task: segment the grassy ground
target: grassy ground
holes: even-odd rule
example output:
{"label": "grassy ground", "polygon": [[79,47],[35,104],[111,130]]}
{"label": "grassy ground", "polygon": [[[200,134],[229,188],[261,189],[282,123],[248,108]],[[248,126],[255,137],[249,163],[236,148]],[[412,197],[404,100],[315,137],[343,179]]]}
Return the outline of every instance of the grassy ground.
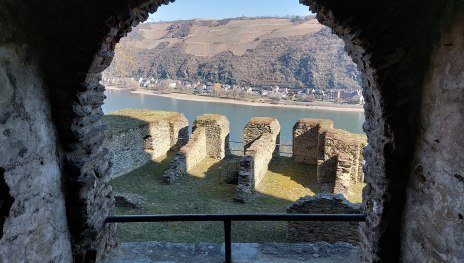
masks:
{"label": "grassy ground", "polygon": [[[291,158],[281,157],[271,162],[268,173],[259,186],[257,195],[247,204],[236,203],[232,201],[236,186],[223,183],[225,171],[221,171],[222,177],[219,177],[219,167],[225,165],[228,160],[218,162],[212,159],[205,160],[191,171],[189,175],[182,178],[171,185],[162,184],[162,175],[170,158],[151,162],[133,172],[112,180],[112,184],[115,189],[122,192],[131,192],[145,197],[149,201],[145,210],[134,210],[126,208],[118,208],[117,214],[149,214],[204,213],[285,213],[286,207],[302,196],[313,195],[317,190],[315,175],[315,167],[295,163]],[[152,223],[118,224],[118,237],[122,242],[137,241],[200,242],[223,242],[223,232],[222,222],[194,222],[186,223],[181,222],[177,223]],[[233,242],[287,242],[285,238],[286,222],[234,222],[233,227]]]}

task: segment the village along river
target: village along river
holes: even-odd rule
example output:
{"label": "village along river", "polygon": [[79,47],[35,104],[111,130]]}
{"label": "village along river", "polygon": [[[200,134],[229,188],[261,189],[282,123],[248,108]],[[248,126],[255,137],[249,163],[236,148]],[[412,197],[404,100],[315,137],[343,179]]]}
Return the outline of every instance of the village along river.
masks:
{"label": "village along river", "polygon": [[359,112],[337,111],[313,109],[287,108],[268,106],[253,106],[223,103],[180,100],[150,95],[138,94],[131,93],[127,91],[113,90],[107,90],[105,94],[107,98],[104,105],[102,107],[105,114],[117,110],[130,108],[137,109],[146,109],[168,111],[173,111],[183,113],[190,123],[190,127],[197,116],[207,113],[212,113],[224,115],[229,119],[230,125],[230,139],[236,141],[241,141],[242,130],[251,117],[276,117],[281,125],[281,142],[287,144],[291,143],[292,139],[292,127],[298,119],[305,118],[329,119],[334,121],[334,127],[346,130],[353,133],[363,133],[362,129],[362,125],[364,121],[364,112]]}

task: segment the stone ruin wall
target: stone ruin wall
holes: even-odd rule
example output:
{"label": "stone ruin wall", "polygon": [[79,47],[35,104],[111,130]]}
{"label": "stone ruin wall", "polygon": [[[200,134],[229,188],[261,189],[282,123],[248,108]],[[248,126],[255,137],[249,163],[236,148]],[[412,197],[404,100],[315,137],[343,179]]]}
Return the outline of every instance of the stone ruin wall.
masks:
{"label": "stone ruin wall", "polygon": [[[114,178],[125,174],[145,164],[151,160],[164,156],[170,151],[184,145],[188,136],[188,120],[180,113],[176,113],[168,118],[164,118],[160,120],[145,121],[140,125],[136,127],[127,126],[127,129],[121,130],[115,133],[106,134],[102,145],[109,151],[112,164],[111,173],[111,177]],[[159,112],[160,115],[165,112]],[[112,127],[108,127],[109,131]]]}
{"label": "stone ruin wall", "polygon": [[[324,241],[329,243],[346,242],[357,245],[360,239],[358,231],[359,222],[315,222],[289,221],[287,227],[286,238],[294,242],[313,242]],[[339,194],[319,194],[315,196],[307,196],[301,198],[287,208],[287,213],[302,214],[360,214],[360,205],[351,203],[345,199],[343,195]]]}
{"label": "stone ruin wall", "polygon": [[320,183],[322,192],[347,194],[351,182],[355,183],[362,182],[362,174],[359,172],[362,168],[363,163],[361,154],[363,147],[367,144],[365,136],[352,134],[343,130],[335,129],[330,129],[324,133],[324,153],[323,157],[318,164],[317,175],[319,183]]}
{"label": "stone ruin wall", "polygon": [[229,132],[230,127],[228,119],[225,116],[216,114],[204,114],[196,118],[192,129],[194,130],[198,127],[204,127],[206,130],[206,136],[207,144],[206,148],[207,154],[210,158],[219,159],[223,159],[226,155],[229,148]]}
{"label": "stone ruin wall", "polygon": [[171,183],[183,176],[192,168],[202,161],[207,157],[217,159],[223,159],[228,148],[229,126],[229,122],[226,116],[214,114],[203,114],[205,115],[198,116],[194,122],[192,135],[185,146],[183,146],[177,154],[171,161],[168,166],[168,168],[163,175],[163,181],[166,183]]}
{"label": "stone ruin wall", "polygon": [[280,125],[277,119],[273,118],[252,118],[245,127],[244,132],[245,143],[244,156],[241,160],[237,186],[234,201],[240,202],[244,202],[249,198],[263,178],[268,169],[268,166],[275,153],[277,143],[279,139],[280,129]]}
{"label": "stone ruin wall", "polygon": [[[247,124],[244,129],[243,134],[244,154],[249,147],[250,147],[253,142],[261,137],[265,133],[277,134],[276,140],[276,144],[280,144],[280,124],[276,118],[270,117],[253,117]],[[276,146],[273,154],[278,156],[279,150],[279,146]]]}
{"label": "stone ruin wall", "polygon": [[363,147],[367,145],[367,138],[363,135],[354,134],[338,129],[333,129],[333,123],[331,120],[317,119],[301,119],[293,126],[293,156],[294,160],[300,163],[317,164],[317,177],[320,187],[320,192],[331,193],[338,193],[347,194],[351,183],[357,184],[363,181],[363,158],[362,151]]}
{"label": "stone ruin wall", "polygon": [[425,86],[423,95],[422,113],[423,129],[418,138],[418,145],[413,161],[413,167],[410,171],[410,180],[407,184],[407,197],[402,222],[401,234],[402,240],[402,257],[405,262],[464,262],[464,135],[462,131],[464,122],[464,1],[459,6],[455,6],[449,9],[459,14],[454,26],[449,24],[453,18],[453,14],[446,14],[447,22],[442,24],[442,36],[448,45],[437,45],[438,49],[432,57],[431,64],[431,69],[428,75],[430,80]]}
{"label": "stone ruin wall", "polygon": [[[462,26],[463,2],[458,0],[445,1],[433,0],[424,5],[421,1],[387,1],[381,2],[300,0],[302,4],[310,5],[320,22],[328,26],[345,41],[347,50],[362,73],[366,121],[363,128],[369,137],[369,145],[365,150],[366,163],[365,170],[367,186],[364,192],[363,212],[367,214],[367,222],[360,225],[363,235],[361,247],[363,262],[436,261],[462,262],[462,204],[462,163],[459,158],[463,148],[462,139],[456,132],[462,122],[462,96],[458,96],[462,90],[462,57],[458,52],[462,51],[462,29],[454,37],[448,34],[454,24],[458,29]],[[105,217],[113,213],[112,189],[108,184],[108,160],[101,144],[103,136],[100,119],[104,88],[99,84],[100,74],[111,62],[115,44],[134,26],[143,21],[162,4],[170,1],[156,0],[134,2],[114,1],[110,4],[95,5],[93,1],[81,1],[79,5],[55,1],[46,6],[39,2],[16,0],[6,0],[1,3],[0,14],[3,46],[21,52],[29,47],[32,53],[9,60],[28,69],[35,65],[40,73],[32,79],[19,68],[8,70],[8,79],[14,88],[29,95],[25,105],[34,99],[37,105],[51,106],[53,118],[44,118],[39,131],[56,129],[57,141],[50,134],[36,133],[39,137],[27,144],[29,149],[35,148],[36,143],[51,140],[50,145],[59,144],[57,156],[63,156],[61,176],[68,183],[61,188],[50,190],[52,203],[61,203],[61,190],[66,193],[67,218],[70,235],[55,228],[40,236],[38,230],[51,216],[25,213],[22,217],[39,220],[40,224],[20,224],[15,221],[10,224],[19,229],[24,225],[30,226],[30,231],[14,240],[3,237],[0,252],[1,257],[18,259],[27,254],[31,261],[91,262],[104,251],[103,246],[111,244],[112,227],[102,225]],[[72,241],[73,253],[61,258],[47,248],[59,246],[49,242],[52,235],[69,236]],[[26,161],[33,173],[22,173],[21,179],[33,180],[35,184],[42,184],[40,176],[51,176],[50,171],[43,173],[32,155],[20,157],[20,162]],[[3,134],[6,142],[16,142],[16,147],[7,147],[7,155],[22,148],[17,138],[29,132],[26,128],[13,135]],[[2,160],[0,173],[12,188],[16,182],[9,181],[10,164]],[[24,113],[21,109],[13,121],[35,123],[38,118],[22,118]],[[31,87],[50,95],[50,101],[42,94],[27,91]],[[81,33],[57,37],[64,31]],[[38,253],[21,254],[29,247]],[[61,246],[56,252],[67,255],[67,251]],[[62,19],[62,14],[76,14],[68,19]],[[39,109],[36,115],[50,116]],[[21,192],[26,200],[31,192]],[[47,160],[59,159],[45,154]],[[28,245],[33,243],[44,245],[39,247]],[[56,216],[61,218],[61,212],[55,211]],[[394,14],[396,20],[392,21],[390,14]],[[41,87],[45,79],[48,86]],[[419,137],[419,146],[414,145]],[[407,203],[403,209],[407,194]]]}
{"label": "stone ruin wall", "polygon": [[192,168],[206,158],[207,154],[206,149],[207,145],[206,138],[206,129],[203,127],[199,127],[195,129],[188,142],[185,146],[183,146],[173,159],[169,162],[168,168],[163,175],[163,181],[166,183],[171,183],[183,176]]}
{"label": "stone ruin wall", "polygon": [[65,185],[62,179],[55,126],[53,123],[52,112],[46,93],[47,88],[41,78],[41,74],[35,61],[25,52],[14,49],[0,47],[0,173],[0,262],[72,262],[71,242],[68,228],[65,205],[65,196],[62,190]]}
{"label": "stone ruin wall", "polygon": [[333,129],[333,121],[329,120],[321,119],[309,119],[305,118],[297,121],[293,128],[293,141],[292,145],[293,149],[293,158],[297,163],[317,164],[318,159],[320,159],[321,154],[319,151],[320,147],[319,146],[323,141],[322,130],[327,129]]}

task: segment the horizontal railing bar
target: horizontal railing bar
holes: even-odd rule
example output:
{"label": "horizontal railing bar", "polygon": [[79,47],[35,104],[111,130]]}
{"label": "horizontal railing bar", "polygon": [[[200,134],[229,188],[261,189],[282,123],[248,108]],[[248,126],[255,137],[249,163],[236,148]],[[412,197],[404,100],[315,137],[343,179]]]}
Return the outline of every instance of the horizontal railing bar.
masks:
{"label": "horizontal railing bar", "polygon": [[170,215],[121,215],[109,216],[105,219],[105,223],[125,223],[148,222],[165,222],[188,221],[267,221],[348,221],[352,222],[354,221],[361,222],[366,220],[366,215],[362,214],[172,214]]}

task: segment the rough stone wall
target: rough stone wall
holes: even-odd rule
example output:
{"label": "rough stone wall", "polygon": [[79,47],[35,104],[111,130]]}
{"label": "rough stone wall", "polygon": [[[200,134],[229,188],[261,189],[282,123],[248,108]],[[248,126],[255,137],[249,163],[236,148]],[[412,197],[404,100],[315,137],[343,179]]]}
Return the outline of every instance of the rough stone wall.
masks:
{"label": "rough stone wall", "polygon": [[177,154],[170,162],[167,169],[163,175],[163,181],[166,183],[171,183],[183,176],[192,168],[203,160],[207,157],[207,153],[206,149],[207,145],[206,128],[204,127],[197,127],[194,131],[187,144],[181,148]]}
{"label": "rough stone wall", "polygon": [[[347,50],[362,74],[366,121],[363,127],[369,138],[369,144],[364,151],[365,161],[364,172],[367,185],[364,191],[363,212],[367,213],[367,222],[361,225],[361,245],[363,259],[368,262],[400,262],[401,237],[408,238],[401,233],[407,191],[418,192],[422,189],[413,189],[408,183],[411,172],[417,164],[414,157],[419,156],[416,144],[420,129],[425,134],[432,130],[426,114],[435,114],[424,110],[428,107],[435,109],[440,108],[422,103],[424,83],[431,82],[426,77],[430,64],[432,52],[436,49],[456,46],[444,37],[442,28],[459,23],[456,14],[462,14],[464,10],[462,0],[431,0],[426,2],[417,0],[393,1],[299,0],[305,4],[310,5],[320,22],[330,27],[345,41]],[[103,88],[99,83],[100,74],[111,62],[115,45],[131,28],[147,18],[149,12],[155,12],[158,6],[170,2],[165,0],[139,0],[65,1],[51,0],[47,1],[5,0],[0,3],[0,25],[2,30],[0,44],[4,47],[30,48],[37,59],[41,79],[45,81],[51,100],[52,114],[62,150],[57,154],[63,157],[62,175],[66,182],[65,189],[68,227],[70,231],[75,262],[88,262],[94,260],[111,241],[112,228],[103,224],[104,217],[114,212],[112,193],[109,184],[109,158],[101,144],[103,133],[101,105],[104,99]],[[447,155],[447,148],[438,148],[423,152],[432,158]],[[425,220],[428,236],[441,236],[440,230],[431,230],[434,220]],[[450,256],[455,250],[452,243],[447,243],[443,255]],[[430,207],[432,193],[426,193],[424,207]],[[448,172],[454,164],[446,163],[443,167],[439,164],[439,168]],[[456,100],[442,100],[444,92],[435,101],[459,101],[460,96],[451,96]],[[444,184],[444,189],[454,193],[457,183],[452,186]],[[452,203],[444,202],[436,207],[451,208]],[[446,134],[447,141],[454,141],[456,134]],[[461,144],[447,143],[451,147],[463,150]],[[458,62],[445,68],[450,70],[460,67]],[[454,222],[441,222],[444,226],[457,226]],[[38,81],[28,81],[24,85],[36,86]],[[34,56],[26,56],[22,61],[28,63]],[[36,170],[41,166],[33,165]]]}
{"label": "rough stone wall", "polygon": [[366,119],[363,127],[368,137],[369,144],[364,150],[365,163],[364,170],[366,185],[363,192],[362,211],[367,214],[366,224],[361,224],[361,246],[363,260],[367,262],[397,262],[401,260],[401,230],[409,176],[414,166],[414,159],[421,120],[422,102],[423,98],[422,93],[433,50],[443,46],[451,46],[447,39],[442,39],[440,30],[442,26],[456,20],[456,14],[464,12],[461,0],[442,1],[438,0],[428,1],[426,5],[420,0],[394,1],[381,0],[373,2],[357,1],[299,0],[304,4],[309,5],[321,23],[332,28],[333,32],[344,40],[348,54],[352,57],[362,75],[363,96],[366,102],[364,106]]}
{"label": "rough stone wall", "polygon": [[[162,136],[161,145],[158,144],[159,148],[168,149],[170,148],[170,141],[165,138],[170,136],[169,130],[169,126],[167,122],[159,122],[156,124],[144,125],[143,127],[131,128],[123,132],[111,135],[105,138],[103,145],[106,149],[108,149],[111,156],[110,159],[112,163],[111,176],[113,178],[123,175],[141,166],[156,157],[153,146],[151,145],[157,145],[154,142],[158,137],[153,134],[154,130],[158,136]],[[156,128],[152,127],[156,125]]]}
{"label": "rough stone wall", "polygon": [[[107,131],[103,143],[103,147],[109,150],[110,158],[112,164],[111,173],[111,177],[114,178],[127,173],[145,164],[149,161],[166,155],[171,150],[176,150],[180,145],[184,145],[188,136],[188,122],[184,115],[180,113],[142,110],[125,110],[112,113],[104,117],[107,123]],[[140,115],[149,116],[145,118],[140,117]],[[155,114],[155,117],[150,116]]]}
{"label": "rough stone wall", "polygon": [[362,160],[362,147],[366,144],[365,137],[361,135],[357,135],[338,129],[328,129],[323,132],[323,154],[322,159],[318,161],[317,176],[322,192],[347,194],[352,180],[355,183],[360,181],[359,174],[360,159]]}
{"label": "rough stone wall", "polygon": [[300,163],[317,164],[320,155],[320,141],[323,141],[323,137],[321,135],[323,129],[329,129],[333,128],[333,121],[320,119],[308,119],[304,118],[297,121],[293,128],[293,158],[296,162]]}
{"label": "rough stone wall", "polygon": [[56,139],[56,131],[52,121],[51,107],[46,92],[46,87],[41,78],[37,63],[27,51],[15,48],[0,46],[0,188],[0,262],[72,262],[72,255],[70,238],[66,219],[65,198],[62,189],[64,185],[60,168],[61,162],[58,156],[58,147]]}
{"label": "rough stone wall", "polygon": [[317,164],[317,177],[320,187],[320,191],[324,193],[338,193],[347,194],[351,181],[355,184],[363,181],[362,167],[363,163],[362,149],[367,145],[367,139],[362,135],[352,134],[343,130],[333,129],[333,121],[321,119],[301,119],[293,126],[293,159],[301,163]]}
{"label": "rough stone wall", "polygon": [[[105,247],[113,245],[114,225],[104,225],[105,217],[114,213],[114,199],[109,182],[110,178],[109,171],[110,166],[108,153],[102,146],[104,126],[101,120],[103,114],[101,107],[105,98],[103,86],[99,84],[101,73],[111,62],[115,45],[132,27],[147,19],[149,12],[155,12],[158,6],[170,2],[165,0],[138,0],[122,1],[104,0],[97,3],[93,1],[71,1],[66,3],[56,0],[41,2],[22,0],[5,0],[0,3],[0,25],[2,32],[0,43],[2,47],[10,47],[29,48],[34,56],[27,55],[21,61],[28,63],[33,59],[37,60],[39,81],[31,79],[25,82],[23,86],[36,87],[45,82],[49,96],[53,122],[57,131],[57,142],[61,147],[57,155],[63,158],[62,169],[63,187],[65,194],[67,221],[70,233],[74,262],[92,262],[105,251]],[[36,244],[49,244],[43,235]],[[42,260],[36,261],[48,261],[44,251]],[[31,234],[36,229],[35,225],[31,225]],[[40,165],[34,165],[35,170],[41,170]],[[32,217],[36,214],[30,213],[24,217]],[[47,120],[43,120],[42,127],[47,125]],[[39,105],[47,100],[40,100]]]}
{"label": "rough stone wall", "polygon": [[421,112],[422,121],[414,161],[414,166],[407,187],[407,200],[402,222],[402,258],[404,262],[464,262],[464,134],[462,130],[464,122],[464,4],[462,0],[460,5],[450,6],[445,15],[446,19],[439,27],[442,34],[440,43],[436,48],[431,60],[431,66],[427,76],[427,81],[422,95],[423,101]]}
{"label": "rough stone wall", "polygon": [[[244,130],[244,137],[251,141],[251,138],[255,138],[250,145],[246,142],[243,143],[250,146],[245,148],[244,156],[241,160],[238,178],[238,183],[233,201],[244,202],[250,198],[257,186],[261,181],[268,169],[269,164],[274,155],[278,138],[280,131],[280,123],[274,118],[263,119],[263,118],[256,119],[252,118]],[[258,138],[254,137],[261,132],[262,133]]]}
{"label": "rough stone wall", "polygon": [[[325,241],[329,243],[346,242],[356,245],[360,241],[358,230],[359,222],[308,222],[293,221],[288,222],[286,235],[287,239],[297,242],[312,242]],[[313,197],[307,196],[301,198],[287,208],[287,213],[306,214],[360,214],[359,204],[353,204],[348,201],[340,194],[336,195],[332,194],[319,194]]]}
{"label": "rough stone wall", "polygon": [[206,132],[206,149],[207,155],[211,158],[219,159],[223,159],[228,151],[229,145],[229,121],[225,116],[216,114],[204,114],[197,117],[193,125],[192,131],[199,127],[204,127]]}
{"label": "rough stone wall", "polygon": [[319,186],[319,191],[323,193],[334,193],[335,184],[335,180],[338,163],[338,159],[336,155],[333,157],[326,160],[318,160],[317,169],[317,179]]}
{"label": "rough stone wall", "polygon": [[[253,117],[247,124],[244,129],[243,133],[244,153],[249,148],[254,141],[258,139],[261,135],[265,133],[269,133],[276,134],[277,138],[276,140],[279,145],[280,141],[280,124],[276,118],[272,117]],[[276,147],[274,154],[278,154],[279,150],[279,147]]]}

